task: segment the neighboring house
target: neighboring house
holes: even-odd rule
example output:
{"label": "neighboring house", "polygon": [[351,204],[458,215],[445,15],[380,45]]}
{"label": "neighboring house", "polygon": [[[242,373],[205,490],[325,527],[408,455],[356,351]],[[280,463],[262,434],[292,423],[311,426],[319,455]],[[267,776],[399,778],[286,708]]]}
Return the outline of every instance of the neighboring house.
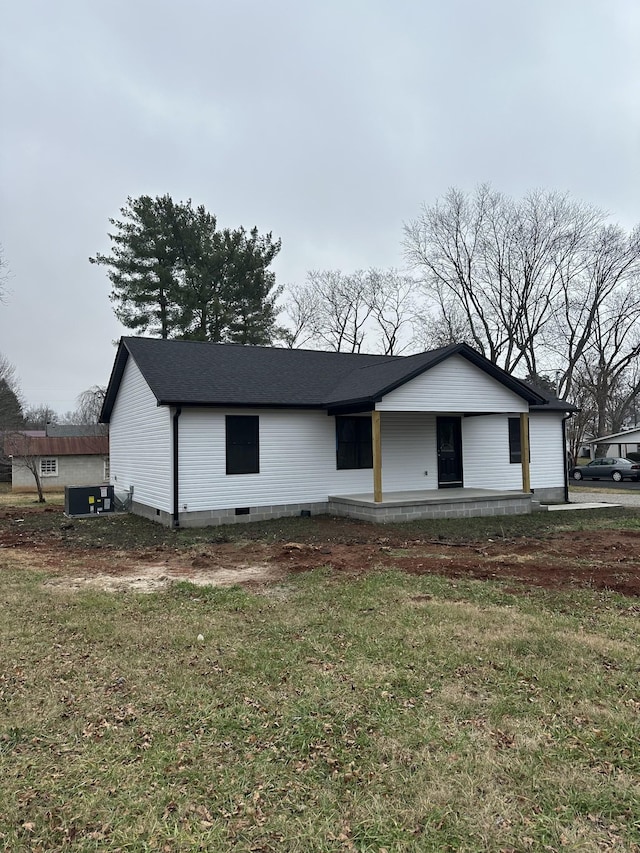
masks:
{"label": "neighboring house", "polygon": [[627,453],[640,451],[640,426],[617,433],[595,438],[585,442],[591,449],[591,455],[594,459],[597,445],[602,445],[607,448],[603,455],[608,456],[616,455],[619,457],[626,457]]}
{"label": "neighboring house", "polygon": [[35,479],[30,467],[35,465],[41,479],[43,491],[59,490],[68,485],[96,485],[109,480],[109,436],[98,435],[67,437],[36,436],[20,433],[14,433],[5,437],[5,455],[11,458],[13,491],[36,491]]}
{"label": "neighboring house", "polygon": [[[214,524],[323,511],[379,520],[446,515],[474,515],[532,511],[532,495],[543,501],[564,501],[566,494],[564,422],[573,408],[509,375],[465,344],[405,357],[285,349],[126,337],[120,342],[100,419],[110,425],[111,481],[119,491],[132,490],[132,511],[173,526]],[[529,454],[520,450],[530,442]]]}

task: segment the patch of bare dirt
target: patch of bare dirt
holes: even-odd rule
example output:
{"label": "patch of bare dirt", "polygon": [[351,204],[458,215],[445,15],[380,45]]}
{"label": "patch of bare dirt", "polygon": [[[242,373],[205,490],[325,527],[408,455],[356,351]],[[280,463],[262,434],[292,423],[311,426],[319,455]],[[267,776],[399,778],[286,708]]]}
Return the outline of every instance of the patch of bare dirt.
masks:
{"label": "patch of bare dirt", "polygon": [[240,584],[258,589],[282,583],[288,575],[328,566],[338,575],[357,575],[377,569],[393,569],[420,575],[432,573],[449,577],[515,581],[522,585],[555,589],[585,587],[611,590],[632,596],[640,596],[640,531],[582,531],[578,534],[562,532],[543,538],[524,537],[509,541],[488,541],[480,545],[418,540],[403,540],[398,532],[381,537],[379,528],[364,524],[350,524],[348,539],[342,527],[338,536],[331,536],[331,520],[327,520],[326,541],[274,543],[260,541],[212,542],[188,549],[162,544],[147,548],[79,547],[58,537],[28,533],[16,519],[15,511],[0,526],[0,563],[38,567],[51,573],[50,586],[71,589],[94,587],[116,590],[154,591],[176,580],[187,580],[195,584],[226,586]]}
{"label": "patch of bare dirt", "polygon": [[156,592],[177,581],[187,581],[197,586],[227,586],[252,584],[267,584],[279,580],[279,574],[272,567],[259,565],[219,569],[215,571],[201,571],[169,569],[164,565],[147,565],[130,573],[117,575],[99,572],[81,575],[66,575],[51,578],[45,585],[54,588],[73,591],[93,588],[107,591],[122,592],[128,591],[146,593]]}

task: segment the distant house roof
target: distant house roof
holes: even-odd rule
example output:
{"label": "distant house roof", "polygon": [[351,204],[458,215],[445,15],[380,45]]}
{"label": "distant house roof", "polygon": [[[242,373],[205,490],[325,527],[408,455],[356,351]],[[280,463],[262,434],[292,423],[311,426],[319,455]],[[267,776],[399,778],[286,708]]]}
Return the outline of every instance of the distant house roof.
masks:
{"label": "distant house roof", "polygon": [[55,438],[49,437],[27,436],[17,433],[6,436],[4,446],[6,456],[60,456],[83,455],[109,455],[109,440],[107,436],[63,437]]}
{"label": "distant house roof", "polygon": [[101,415],[101,422],[109,421],[128,358],[132,356],[159,405],[288,408],[315,408],[337,410],[357,407],[370,408],[386,394],[455,354],[465,358],[529,403],[532,408],[557,408],[570,412],[573,407],[510,375],[466,344],[459,344],[408,356],[392,356],[263,347],[143,338],[123,337],[120,342]]}
{"label": "distant house roof", "polygon": [[609,443],[620,444],[631,444],[640,443],[640,427],[636,426],[634,428],[617,433],[591,439],[583,443],[585,444]]}
{"label": "distant house roof", "polygon": [[93,436],[106,435],[106,428],[104,424],[81,424],[77,425],[71,424],[56,425],[52,424],[47,424],[46,435],[50,437],[70,437]]}

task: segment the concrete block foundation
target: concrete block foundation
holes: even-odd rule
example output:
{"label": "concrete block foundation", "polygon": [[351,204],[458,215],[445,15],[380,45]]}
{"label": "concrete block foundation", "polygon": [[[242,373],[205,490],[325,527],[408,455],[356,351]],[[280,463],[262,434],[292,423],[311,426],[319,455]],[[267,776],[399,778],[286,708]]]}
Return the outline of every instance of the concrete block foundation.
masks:
{"label": "concrete block foundation", "polygon": [[[196,527],[253,522],[292,516],[327,514],[377,523],[390,523],[424,519],[455,518],[528,514],[539,506],[540,493],[533,494],[514,491],[498,491],[459,488],[413,492],[386,493],[382,502],[376,504],[372,494],[329,496],[328,501],[219,509],[179,513],[179,527]],[[135,501],[132,505],[132,512],[168,526],[173,526],[173,517],[171,513],[153,508]]]}

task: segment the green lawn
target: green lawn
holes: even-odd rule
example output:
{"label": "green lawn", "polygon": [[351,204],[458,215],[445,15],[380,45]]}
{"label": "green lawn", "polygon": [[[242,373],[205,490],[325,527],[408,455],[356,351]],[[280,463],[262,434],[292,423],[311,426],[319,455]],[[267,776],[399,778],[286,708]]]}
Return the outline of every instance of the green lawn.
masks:
{"label": "green lawn", "polygon": [[380,573],[342,581],[326,571],[298,575],[260,594],[179,584],[159,594],[68,593],[42,585],[43,576],[33,569],[9,570],[0,550],[0,847],[10,851],[373,851],[640,851],[640,607],[635,600],[583,590],[568,594],[533,591],[508,596],[499,585]]}

